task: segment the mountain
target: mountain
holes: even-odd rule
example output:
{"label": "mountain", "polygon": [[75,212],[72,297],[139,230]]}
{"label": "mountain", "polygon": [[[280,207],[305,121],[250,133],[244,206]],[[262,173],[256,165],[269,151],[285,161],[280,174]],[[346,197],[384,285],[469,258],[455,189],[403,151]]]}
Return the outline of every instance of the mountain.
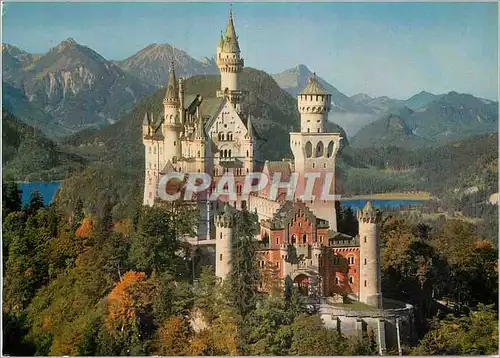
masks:
{"label": "mountain", "polygon": [[127,73],[131,74],[142,81],[156,88],[161,88],[167,84],[170,64],[173,60],[177,76],[188,78],[196,75],[213,74],[218,74],[219,71],[214,59],[204,58],[199,61],[196,60],[183,51],[175,48],[167,44],[151,44],[128,58],[114,63]]}
{"label": "mountain", "polygon": [[73,172],[81,170],[87,163],[84,159],[76,155],[64,151],[54,142],[46,137],[41,131],[34,128],[23,123],[6,111],[2,109],[2,153],[3,177],[9,177],[15,180],[23,180],[27,177],[31,180],[47,181],[61,179],[69,175]]}
{"label": "mountain", "polygon": [[[306,87],[309,77],[313,76],[313,71],[312,73],[306,65],[301,64],[294,68],[286,70],[278,74],[272,75],[273,77],[280,87],[295,97],[299,93]],[[332,101],[333,105],[332,112],[352,112],[370,114],[376,114],[371,108],[367,107],[362,104],[358,104],[349,97],[341,92],[332,85],[320,77],[316,76],[321,86],[332,95]]]}
{"label": "mountain", "polygon": [[[3,56],[4,60],[3,75],[3,82],[8,84],[4,97],[13,96],[11,89],[17,90],[16,96],[18,101],[24,101],[30,104],[34,109],[42,111],[51,118],[52,126],[60,126],[66,130],[58,135],[74,132],[89,127],[97,127],[106,125],[116,120],[130,109],[141,99],[152,90],[152,86],[145,85],[88,47],[78,44],[72,39],[67,39],[41,56],[31,55],[10,45],[3,45]],[[24,114],[16,105],[10,105],[15,114],[24,121]],[[44,118],[41,123],[37,123],[43,131],[50,133]]]}
{"label": "mountain", "polygon": [[422,91],[417,94],[414,95],[405,101],[405,105],[409,108],[415,110],[425,107],[430,103],[436,100],[440,97],[440,95],[436,95],[425,91]]}
{"label": "mountain", "polygon": [[395,99],[385,96],[375,97],[371,97],[366,94],[360,93],[350,97],[355,103],[371,108],[374,112],[378,114],[382,114],[393,109],[399,108],[405,105],[405,101]]}
{"label": "mountain", "polygon": [[411,127],[407,123],[413,115],[414,112],[405,107],[395,110],[383,116],[378,120],[369,124],[360,130],[351,140],[351,146],[355,148],[364,148],[392,146],[401,147],[408,149],[412,149],[431,144],[425,139],[414,134]]}
{"label": "mountain", "polygon": [[[477,135],[498,132],[498,102],[486,102],[469,94],[461,94],[453,91],[443,95],[435,96],[433,100],[417,110],[412,110],[407,107],[399,108],[384,116],[360,130],[352,139],[351,144],[355,147],[368,147],[399,146],[407,148],[415,148],[423,146],[431,146],[440,145],[455,140]],[[420,100],[432,97],[425,93],[413,100],[413,104]]]}

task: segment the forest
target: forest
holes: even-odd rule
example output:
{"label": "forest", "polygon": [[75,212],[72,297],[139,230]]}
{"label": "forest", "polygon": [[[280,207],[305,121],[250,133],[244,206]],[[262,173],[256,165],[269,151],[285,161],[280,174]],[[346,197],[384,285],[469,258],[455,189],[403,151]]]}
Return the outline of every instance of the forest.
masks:
{"label": "forest", "polygon": [[[90,210],[79,199],[70,213],[58,207],[57,201],[46,207],[39,193],[35,191],[26,205],[22,208],[19,188],[14,182],[3,183],[3,268],[4,276],[3,331],[4,355],[108,355],[372,355],[377,353],[375,342],[370,334],[356,339],[324,328],[318,315],[308,306],[288,277],[281,282],[273,279],[272,268],[260,271],[255,259],[258,245],[254,238],[257,227],[255,214],[244,210],[238,213],[233,266],[228,279],[221,283],[216,279],[213,269],[198,250],[180,239],[196,224],[196,212],[181,203],[143,207],[139,203],[127,218],[113,218],[113,205],[107,199],[101,207]],[[497,248],[478,234],[475,225],[456,219],[448,219],[430,224],[386,214],[381,228],[383,292],[385,296],[413,304],[415,308],[416,338],[411,346],[404,347],[404,354],[417,355],[498,355],[498,281]],[[352,211],[343,207],[338,213],[340,230],[354,234],[357,229]],[[268,294],[258,292],[258,284],[262,278],[270,285]]]}

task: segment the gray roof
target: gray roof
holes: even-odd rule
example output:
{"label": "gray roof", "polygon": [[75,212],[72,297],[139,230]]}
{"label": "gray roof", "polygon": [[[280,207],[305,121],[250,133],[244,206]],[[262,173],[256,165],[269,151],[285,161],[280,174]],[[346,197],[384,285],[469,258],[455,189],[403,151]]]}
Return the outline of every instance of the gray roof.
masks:
{"label": "gray roof", "polygon": [[223,44],[223,52],[232,53],[240,53],[240,50],[234,26],[232,14],[232,10],[230,10],[230,14],[225,34],[225,36]]}
{"label": "gray roof", "polygon": [[178,85],[177,82],[174,69],[174,62],[172,62],[170,66],[169,73],[169,80],[167,86],[167,92],[166,90],[165,100],[174,101],[179,101]]}

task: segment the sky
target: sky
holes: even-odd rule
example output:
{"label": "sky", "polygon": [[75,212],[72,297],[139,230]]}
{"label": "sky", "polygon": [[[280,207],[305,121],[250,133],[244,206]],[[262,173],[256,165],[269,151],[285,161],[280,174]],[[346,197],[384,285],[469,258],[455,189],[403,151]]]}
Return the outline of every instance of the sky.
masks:
{"label": "sky", "polygon": [[[492,99],[498,99],[498,10],[496,3],[236,3],[232,5],[234,20],[245,65],[263,70],[269,73],[276,73],[303,64],[346,94],[366,93],[370,95],[405,99],[423,90],[435,93],[444,93],[452,90]],[[226,27],[230,3],[11,3],[4,4],[2,20],[3,41],[33,53],[43,53],[63,40],[70,37],[91,48],[109,60],[119,60],[130,56],[151,43],[166,43],[183,50],[196,59],[214,56],[220,33]]]}

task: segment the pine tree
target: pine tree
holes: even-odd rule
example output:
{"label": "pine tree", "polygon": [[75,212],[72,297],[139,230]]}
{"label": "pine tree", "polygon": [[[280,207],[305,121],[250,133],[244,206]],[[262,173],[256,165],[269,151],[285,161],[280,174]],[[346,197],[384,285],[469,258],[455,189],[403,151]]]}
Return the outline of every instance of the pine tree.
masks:
{"label": "pine tree", "polygon": [[44,207],[44,203],[42,194],[37,190],[39,189],[35,189],[31,194],[28,202],[25,206],[24,209],[27,213],[30,216],[34,215],[39,209]]}
{"label": "pine tree", "polygon": [[21,210],[21,203],[22,192],[18,186],[15,182],[11,181],[12,182],[7,182],[2,185],[2,200],[3,218],[5,218],[9,213]]}
{"label": "pine tree", "polygon": [[257,230],[257,218],[255,214],[249,212],[245,207],[243,210],[237,213],[235,219],[235,237],[233,243],[232,269],[229,275],[229,282],[231,294],[230,300],[232,305],[243,318],[255,308],[257,291],[260,279],[260,271],[256,261],[256,257],[259,244],[255,237]]}

